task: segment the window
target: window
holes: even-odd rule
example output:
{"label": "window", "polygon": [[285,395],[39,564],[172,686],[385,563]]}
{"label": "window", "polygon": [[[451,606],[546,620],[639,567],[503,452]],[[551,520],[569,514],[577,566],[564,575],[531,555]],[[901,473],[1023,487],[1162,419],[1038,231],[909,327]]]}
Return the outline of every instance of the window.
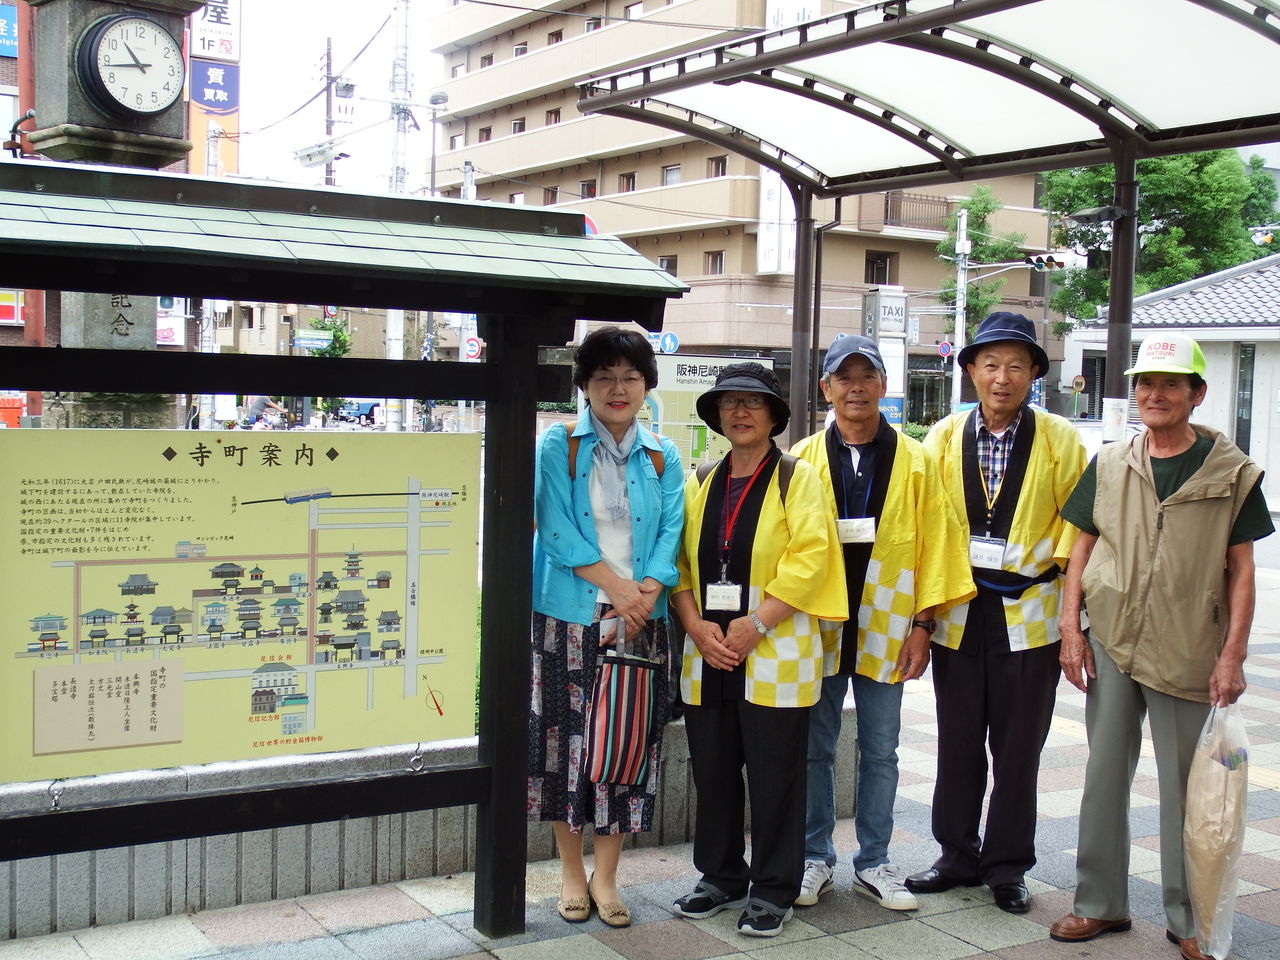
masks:
{"label": "window", "polygon": [[547,34],[547,45],[553,45],[562,42],[563,38],[563,30],[555,30]]}
{"label": "window", "polygon": [[558,187],[548,187],[543,189],[543,205],[552,205],[558,202]]}
{"label": "window", "polygon": [[635,172],[619,173],[618,182],[618,192],[622,193],[635,191],[636,187],[636,176]]}
{"label": "window", "polygon": [[485,54],[480,57],[479,65],[481,69],[488,67],[492,67],[494,58],[492,54]]}
{"label": "window", "polygon": [[867,250],[865,257],[864,283],[876,285],[894,283],[896,275],[896,254],[890,252]]}
{"label": "window", "polygon": [[600,29],[602,25],[602,19],[598,17],[592,17],[584,21],[584,32],[592,32]]}
{"label": "window", "polygon": [[1237,345],[1238,357],[1234,444],[1245,454],[1249,453],[1251,438],[1251,432],[1254,392],[1254,369],[1256,353],[1256,343],[1241,343]]}
{"label": "window", "polygon": [[523,133],[526,128],[526,120],[523,116],[512,120],[511,123],[511,133],[514,134]]}
{"label": "window", "polygon": [[624,6],[624,17],[629,20],[639,18],[643,13],[643,2],[635,2]]}
{"label": "window", "polygon": [[561,110],[558,108],[546,110],[545,119],[546,125],[553,125],[561,122]]}
{"label": "window", "polygon": [[449,137],[449,149],[450,151],[461,149],[464,145],[464,136],[460,134],[456,134]]}
{"label": "window", "polygon": [[597,184],[595,179],[579,181],[579,196],[583,198],[594,198],[597,194]]}
{"label": "window", "polygon": [[465,64],[456,64],[451,67],[450,74],[451,78],[456,78],[462,76],[465,72]]}
{"label": "window", "polygon": [[486,142],[492,139],[492,127],[483,127],[478,130],[477,142]]}
{"label": "window", "polygon": [[662,167],[662,185],[667,186],[678,184],[681,179],[681,169],[679,164]]}
{"label": "window", "polygon": [[523,56],[528,53],[528,42],[521,42],[514,45],[512,49],[512,54],[513,58]]}
{"label": "window", "polygon": [[254,308],[247,306],[241,305],[239,309],[241,314],[241,327],[245,329],[253,329],[254,325]]}
{"label": "window", "polygon": [[704,255],[704,274],[720,274],[724,273],[725,255],[725,250],[717,250],[715,251],[707,251]]}
{"label": "window", "polygon": [[525,196],[524,192],[509,193],[508,202],[512,204],[523,205],[525,202]]}
{"label": "window", "polygon": [[727,175],[727,156],[710,157],[707,162],[707,178],[723,177]]}
{"label": "window", "polygon": [[658,266],[673,276],[677,275],[678,259],[676,255],[658,256]]}

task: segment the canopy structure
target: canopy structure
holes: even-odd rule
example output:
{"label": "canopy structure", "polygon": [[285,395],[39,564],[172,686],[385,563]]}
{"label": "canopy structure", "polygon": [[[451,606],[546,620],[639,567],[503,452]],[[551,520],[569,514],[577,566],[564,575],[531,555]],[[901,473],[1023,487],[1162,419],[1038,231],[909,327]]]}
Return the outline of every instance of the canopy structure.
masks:
{"label": "canopy structure", "polygon": [[[764,32],[581,83],[579,107],[583,112],[616,114],[676,130],[742,154],[781,174],[797,200],[797,325],[810,320],[805,250],[812,236],[811,199],[1113,162],[1117,163],[1111,319],[1127,340],[1136,235],[1134,165],[1138,158],[1280,140],[1280,98],[1271,79],[1280,60],[1280,1],[1267,0],[887,0],[770,32]],[[797,331],[793,362],[799,367],[801,333]]]}

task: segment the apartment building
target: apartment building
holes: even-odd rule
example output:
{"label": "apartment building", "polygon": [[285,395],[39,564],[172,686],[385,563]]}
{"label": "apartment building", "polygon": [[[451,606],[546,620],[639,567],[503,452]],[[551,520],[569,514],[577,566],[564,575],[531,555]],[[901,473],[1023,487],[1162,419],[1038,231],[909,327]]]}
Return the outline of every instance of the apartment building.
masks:
{"label": "apartment building", "polygon": [[[681,353],[771,356],[784,380],[789,376],[793,279],[789,269],[789,200],[777,179],[746,158],[655,126],[612,116],[584,116],[577,111],[577,81],[718,42],[766,23],[766,0],[588,0],[584,3],[544,2],[513,7],[440,0],[430,28],[447,75],[435,89],[449,98],[439,114],[438,185],[445,196],[461,195],[464,162],[474,167],[475,196],[481,200],[554,206],[586,213],[602,233],[614,234],[691,286],[689,294],[667,306],[665,327],[679,335]],[[908,418],[932,421],[949,397],[951,364],[940,362],[936,342],[951,338],[952,321],[935,296],[950,266],[936,255],[948,212],[973,188],[967,184],[848,197],[839,205],[839,225],[824,233],[819,337],[824,347],[838,331],[856,331],[861,324],[863,292],[880,284],[899,284],[908,292],[912,324]],[[1037,177],[1027,176],[988,182],[1005,206],[993,219],[996,231],[1023,233],[1027,252],[1046,250],[1049,222],[1037,204]],[[1015,269],[1005,274],[1004,305],[1043,323],[1043,340],[1052,359],[1061,357],[1061,343],[1048,330],[1043,274]],[[815,222],[822,225],[837,218],[835,201],[815,203]],[[835,11],[829,3],[814,11],[815,16]]]}

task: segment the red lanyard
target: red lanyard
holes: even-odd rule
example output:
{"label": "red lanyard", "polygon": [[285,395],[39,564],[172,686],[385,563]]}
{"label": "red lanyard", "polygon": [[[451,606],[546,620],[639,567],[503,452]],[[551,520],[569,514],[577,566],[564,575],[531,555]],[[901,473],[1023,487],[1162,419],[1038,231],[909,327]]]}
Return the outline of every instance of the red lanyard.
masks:
{"label": "red lanyard", "polygon": [[731,494],[732,454],[729,456],[729,468],[726,472],[726,488],[723,512],[726,516],[725,523],[725,537],[722,547],[722,565],[726,563],[731,544],[734,529],[739,512],[752,486],[766,464],[770,461],[771,457],[768,453],[761,461],[750,478],[732,511],[729,511],[729,501]]}

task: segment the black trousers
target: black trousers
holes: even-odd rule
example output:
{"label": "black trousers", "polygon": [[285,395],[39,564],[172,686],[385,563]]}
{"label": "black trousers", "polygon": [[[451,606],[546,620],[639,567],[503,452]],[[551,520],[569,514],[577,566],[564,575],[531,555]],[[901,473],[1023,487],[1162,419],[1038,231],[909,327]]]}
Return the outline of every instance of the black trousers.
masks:
{"label": "black trousers", "polygon": [[[703,878],[736,898],[746,893],[783,910],[792,905],[799,892],[804,866],[806,767],[809,709],[761,707],[742,700],[723,700],[710,705],[685,707],[685,720],[697,797],[693,859]],[[751,865],[745,861],[744,823],[746,794],[751,802]],[[742,771],[745,765],[748,786],[744,794]]]}
{"label": "black trousers", "polygon": [[[943,873],[965,880],[978,880],[991,886],[1019,881],[1035,863],[1036,794],[1040,756],[1050,726],[1060,672],[1058,643],[1030,650],[1014,652],[982,649],[960,652],[934,645],[932,660],[938,723],[938,764],[932,814],[933,833],[942,850],[934,866]],[[986,747],[990,744],[992,787],[984,836],[979,840],[979,825],[988,772]]]}

